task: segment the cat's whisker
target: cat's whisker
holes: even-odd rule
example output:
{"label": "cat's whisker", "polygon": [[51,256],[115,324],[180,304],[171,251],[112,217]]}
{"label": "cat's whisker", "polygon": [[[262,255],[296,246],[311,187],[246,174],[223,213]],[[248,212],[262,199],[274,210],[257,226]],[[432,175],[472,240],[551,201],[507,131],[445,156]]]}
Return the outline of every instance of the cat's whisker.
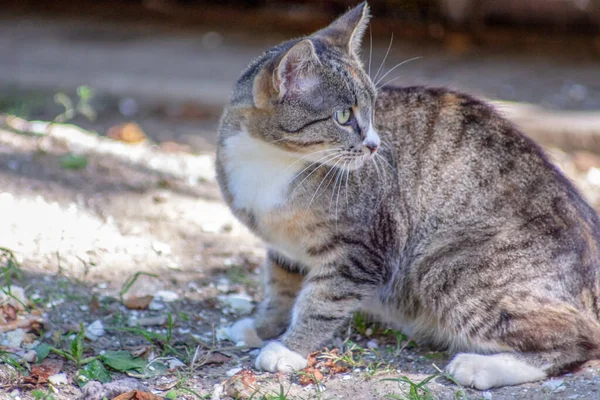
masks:
{"label": "cat's whisker", "polygon": [[372,32],[371,25],[369,25],[370,47],[369,45],[369,55],[368,74],[369,78],[371,78],[371,69],[372,53],[373,43],[372,36]]}
{"label": "cat's whisker", "polygon": [[351,160],[348,160],[346,166],[345,164],[346,172],[346,186],[345,190],[346,194],[346,208],[348,208],[349,207],[348,192],[349,177],[350,173],[350,168],[347,168]]}
{"label": "cat's whisker", "polygon": [[319,161],[324,159],[325,158],[330,157],[332,158],[327,159],[316,168],[312,171],[298,184],[295,187],[292,191],[288,196],[288,198],[292,196],[301,185],[313,174],[322,167],[328,165],[324,162],[329,162],[334,160],[338,158],[343,156],[340,154],[336,154],[334,155],[329,155],[317,161],[314,162],[308,166],[302,171],[295,176],[290,182],[290,183],[304,172],[315,164],[319,163]]}
{"label": "cat's whisker", "polygon": [[287,170],[296,164],[309,157],[315,154],[326,152],[330,152],[339,151],[342,149],[340,148],[336,148],[332,149],[326,149],[313,152],[306,155],[295,161],[286,167],[282,172]]}
{"label": "cat's whisker", "polygon": [[378,164],[377,165],[376,159],[377,161],[376,157],[374,157],[371,159],[375,168],[375,170],[377,174],[378,180],[381,181],[381,175]]}
{"label": "cat's whisker", "polygon": [[397,173],[393,166],[382,156],[375,153],[375,156],[382,160],[389,168],[392,173],[397,176]]}
{"label": "cat's whisker", "polygon": [[339,199],[342,186],[344,178],[344,175],[346,171],[346,168],[348,161],[346,161],[343,166],[341,170],[340,177],[341,177],[340,182],[338,189],[336,201],[336,219],[335,217],[336,223],[336,233],[338,229],[338,215],[339,207],[338,209],[339,203]]}
{"label": "cat's whisker", "polygon": [[[306,208],[306,210],[308,210],[312,204],[323,183],[335,168],[336,166],[340,161],[340,159],[338,159],[334,165],[330,167],[329,171],[327,173],[323,178],[317,187]],[[343,156],[341,155],[338,157],[340,158]]]}
{"label": "cat's whisker", "polygon": [[392,33],[390,42],[388,48],[384,57],[377,71],[373,80],[377,80],[380,72],[381,70],[384,66],[392,45],[393,41],[393,33]]}
{"label": "cat's whisker", "polygon": [[420,56],[416,57],[414,57],[401,62],[397,64],[392,68],[390,69],[383,75],[374,83],[377,88],[378,84],[387,76],[396,69],[401,66],[409,62],[423,58]]}

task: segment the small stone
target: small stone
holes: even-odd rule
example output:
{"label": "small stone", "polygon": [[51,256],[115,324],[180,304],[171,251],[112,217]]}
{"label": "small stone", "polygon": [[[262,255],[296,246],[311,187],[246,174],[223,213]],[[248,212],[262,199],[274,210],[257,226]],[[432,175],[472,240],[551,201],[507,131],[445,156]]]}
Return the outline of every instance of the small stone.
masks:
{"label": "small stone", "polygon": [[15,348],[20,348],[21,345],[25,337],[25,332],[24,330],[19,328],[13,331],[7,332],[6,334],[5,343],[7,343],[7,346]]}
{"label": "small stone", "polygon": [[487,400],[491,400],[493,397],[492,393],[488,391],[484,391],[482,394],[482,397]]}
{"label": "small stone", "polygon": [[99,337],[104,336],[106,332],[105,332],[102,321],[98,320],[96,320],[91,324],[87,327],[85,329],[85,337],[92,341],[96,341]]}
{"label": "small stone", "polygon": [[48,381],[53,385],[57,386],[59,385],[68,384],[68,378],[66,374],[64,373],[60,373],[48,377]]}
{"label": "small stone", "polygon": [[153,299],[149,304],[147,309],[155,311],[161,310],[165,308],[165,306],[164,304]]}
{"label": "small stone", "polygon": [[219,299],[227,306],[239,313],[246,314],[251,312],[254,307],[251,297],[245,294],[232,294],[225,296],[220,296]]}
{"label": "small stone", "polygon": [[164,302],[171,302],[175,301],[179,299],[179,295],[176,293],[172,291],[168,290],[159,290],[155,295],[155,299],[160,300]]}
{"label": "small stone", "polygon": [[564,386],[561,385],[563,385],[564,381],[560,379],[552,379],[545,382],[544,382],[542,386],[547,388],[554,392],[558,392],[559,391],[558,389],[562,386],[562,390],[560,390],[561,391],[565,390]]}
{"label": "small stone", "polygon": [[377,341],[373,339],[367,342],[367,347],[370,349],[377,349],[378,347]]}
{"label": "small stone", "polygon": [[126,378],[107,383],[103,385],[104,392],[104,396],[110,399],[120,395],[131,391],[138,390],[144,392],[149,390],[146,386],[137,380],[132,378]]}
{"label": "small stone", "polygon": [[100,382],[96,381],[89,381],[82,389],[82,398],[90,400],[102,400],[104,396],[103,386]]}
{"label": "small stone", "polygon": [[26,361],[30,363],[36,362],[35,361],[37,357],[37,352],[33,350],[29,350],[31,351],[28,351],[21,357]]}
{"label": "small stone", "polygon": [[231,377],[233,376],[242,370],[242,368],[240,367],[235,368],[231,369],[226,372],[226,376]]}
{"label": "small stone", "polygon": [[187,365],[180,360],[176,358],[173,358],[168,361],[168,367],[170,370],[186,366]]}

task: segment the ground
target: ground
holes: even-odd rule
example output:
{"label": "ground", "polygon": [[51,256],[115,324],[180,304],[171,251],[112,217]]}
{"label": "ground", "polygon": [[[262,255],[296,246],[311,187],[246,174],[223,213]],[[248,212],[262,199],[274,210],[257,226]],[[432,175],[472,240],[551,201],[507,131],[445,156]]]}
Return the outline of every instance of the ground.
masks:
{"label": "ground", "polygon": [[[153,26],[129,27],[91,24],[84,21],[26,20],[13,19],[1,24],[0,41],[14,50],[0,61],[2,81],[0,129],[0,245],[2,273],[1,286],[24,288],[28,308],[19,314],[33,316],[33,336],[1,333],[0,357],[41,344],[55,346],[44,363],[54,372],[66,372],[67,383],[50,385],[34,361],[22,364],[23,369],[0,364],[0,398],[111,398],[124,391],[138,389],[169,398],[203,398],[308,399],[452,398],[487,399],[592,399],[600,397],[600,365],[592,361],[573,372],[548,381],[480,392],[458,386],[440,372],[450,357],[358,316],[328,347],[339,350],[323,352],[306,372],[285,377],[252,370],[256,350],[239,348],[219,335],[219,329],[246,315],[261,297],[260,266],[264,258],[264,246],[234,219],[221,200],[213,170],[217,120],[231,84],[245,63],[281,37],[246,38],[241,34],[210,32],[172,33]],[[442,84],[491,98],[540,104],[553,112],[600,109],[600,95],[597,62],[575,49],[568,55],[473,51],[461,54],[432,47],[398,43],[386,68],[412,56],[426,56],[401,66],[398,84]],[[557,164],[573,179],[597,210],[600,203],[600,157],[580,149],[562,150],[547,146]],[[105,376],[90,367],[106,368],[120,385],[96,384],[83,389],[77,383],[78,375]],[[75,106],[81,96],[83,106],[72,116],[53,100],[63,90]],[[26,122],[34,119],[52,121],[58,117],[74,126]],[[376,43],[374,60],[382,60],[387,43]],[[85,90],[75,93],[79,85],[89,85],[96,93],[89,99]],[[85,118],[87,103],[97,115],[92,123]],[[3,309],[5,321],[14,321],[6,304]],[[7,114],[22,115],[26,120],[10,118]],[[90,135],[77,126],[98,132]],[[120,125],[134,120],[138,125]]]}

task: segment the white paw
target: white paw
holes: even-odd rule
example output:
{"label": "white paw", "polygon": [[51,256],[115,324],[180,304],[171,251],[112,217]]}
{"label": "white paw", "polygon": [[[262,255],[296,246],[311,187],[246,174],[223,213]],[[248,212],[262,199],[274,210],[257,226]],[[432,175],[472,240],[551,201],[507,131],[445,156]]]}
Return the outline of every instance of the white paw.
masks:
{"label": "white paw", "polygon": [[481,390],[485,390],[494,387],[513,385],[545,379],[547,374],[541,369],[528,364],[509,353],[489,355],[485,355],[461,353],[455,356],[453,360],[446,366],[446,371],[455,378],[457,382],[464,386],[471,387]]}
{"label": "white paw", "polygon": [[246,346],[259,348],[263,346],[263,342],[257,334],[254,323],[254,319],[250,318],[245,318],[238,321],[226,330],[226,337],[238,346]]}
{"label": "white paw", "polygon": [[307,366],[307,362],[306,358],[297,353],[290,350],[278,342],[273,342],[269,343],[262,349],[255,362],[255,367],[269,372],[282,372],[289,373],[303,369]]}

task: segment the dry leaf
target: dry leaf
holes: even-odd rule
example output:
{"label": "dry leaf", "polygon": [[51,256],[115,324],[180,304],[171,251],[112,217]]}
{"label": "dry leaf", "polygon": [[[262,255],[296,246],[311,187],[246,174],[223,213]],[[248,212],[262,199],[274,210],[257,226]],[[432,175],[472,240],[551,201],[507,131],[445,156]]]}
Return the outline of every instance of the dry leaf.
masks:
{"label": "dry leaf", "polygon": [[203,365],[218,364],[222,364],[228,362],[231,358],[219,352],[211,352],[203,363]]}
{"label": "dry leaf", "polygon": [[248,399],[255,395],[258,390],[256,378],[252,371],[243,369],[239,372],[223,383],[226,394],[232,398],[243,399]]}
{"label": "dry leaf", "polygon": [[304,386],[308,385],[309,384],[315,384],[319,382],[323,379],[323,375],[319,370],[312,367],[307,367],[302,371],[303,373],[299,379],[299,383]]}
{"label": "dry leaf", "polygon": [[16,320],[17,316],[17,309],[13,306],[11,304],[7,304],[2,307],[2,313],[3,311],[5,321],[8,322]]}
{"label": "dry leaf", "polygon": [[89,304],[89,309],[90,313],[94,314],[98,313],[101,309],[101,305],[99,301],[97,296],[93,296]]}
{"label": "dry leaf", "polygon": [[12,331],[20,328],[26,331],[28,330],[35,329],[39,328],[39,324],[43,324],[43,320],[41,317],[32,315],[22,319],[17,319],[13,321],[8,322],[5,324],[0,325],[0,333]]}
{"label": "dry leaf", "polygon": [[29,377],[25,378],[25,380],[31,383],[38,384],[44,384],[48,382],[48,378],[59,373],[63,365],[63,360],[46,359],[40,364],[35,364],[31,366],[31,371]]}
{"label": "dry leaf", "polygon": [[122,394],[112,399],[113,400],[163,400],[163,398],[157,396],[151,393],[138,391],[134,391]]}
{"label": "dry leaf", "polygon": [[110,128],[107,133],[107,136],[115,140],[123,141],[123,142],[135,144],[136,143],[140,143],[146,140],[146,135],[139,125],[135,123],[131,122],[123,124],[117,125]]}
{"label": "dry leaf", "polygon": [[313,367],[316,365],[317,361],[317,357],[320,353],[320,351],[318,351],[308,355],[307,360],[307,367]]}
{"label": "dry leaf", "polygon": [[125,299],[123,303],[127,308],[132,309],[142,310],[147,308],[153,299],[155,297],[151,295],[147,295],[147,296],[136,297],[132,297]]}

